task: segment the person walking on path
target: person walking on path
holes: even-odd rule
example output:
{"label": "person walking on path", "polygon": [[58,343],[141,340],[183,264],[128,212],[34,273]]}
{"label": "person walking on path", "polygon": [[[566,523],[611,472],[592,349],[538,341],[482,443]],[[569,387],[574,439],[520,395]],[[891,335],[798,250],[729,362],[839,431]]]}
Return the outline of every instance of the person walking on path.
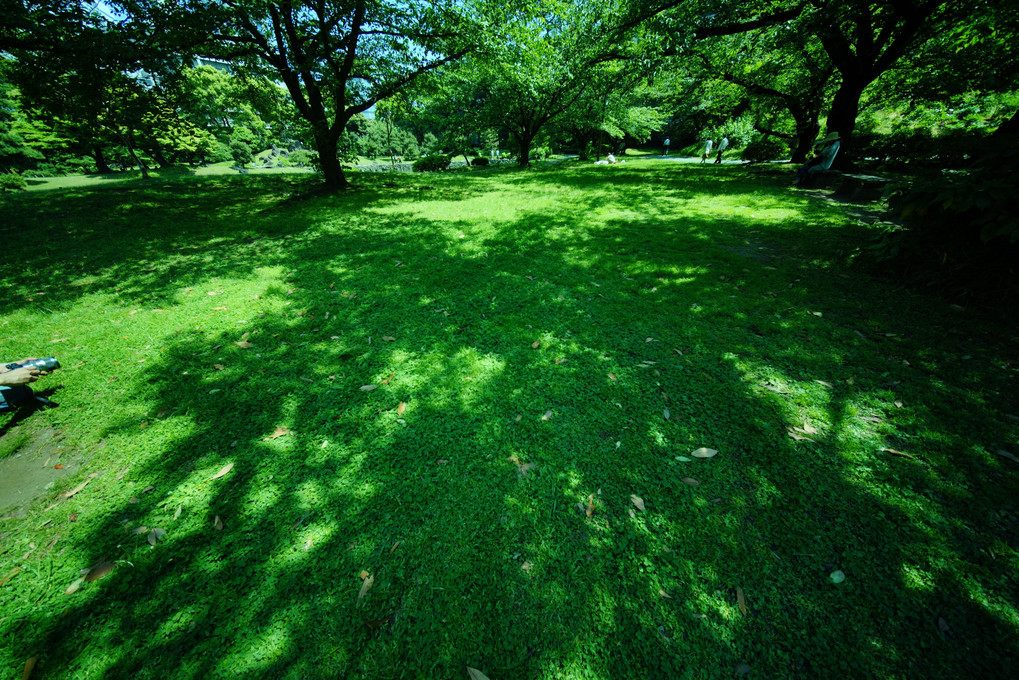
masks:
{"label": "person walking on path", "polygon": [[667,138],[664,141],[664,155],[668,157],[670,143],[671,139]]}
{"label": "person walking on path", "polygon": [[723,153],[728,147],[729,143],[727,136],[723,136],[721,140],[718,148],[717,155],[715,162],[716,164],[721,163],[722,159]]}
{"label": "person walking on path", "polygon": [[713,141],[710,139],[708,139],[705,144],[701,159],[702,163],[706,162],[709,157],[710,157],[713,145]]}

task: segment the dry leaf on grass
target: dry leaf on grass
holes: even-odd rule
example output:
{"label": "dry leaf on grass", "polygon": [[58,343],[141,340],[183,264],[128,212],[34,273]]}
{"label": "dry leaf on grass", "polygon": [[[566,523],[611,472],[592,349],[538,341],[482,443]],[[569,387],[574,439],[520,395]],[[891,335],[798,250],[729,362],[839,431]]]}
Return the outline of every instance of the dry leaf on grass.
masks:
{"label": "dry leaf on grass", "polygon": [[744,593],[742,588],[737,587],[736,592],[738,605],[741,612],[744,616],[748,616],[748,610]]}
{"label": "dry leaf on grass", "polygon": [[531,344],[532,348],[535,349],[539,348],[540,344],[540,341],[536,341]]}
{"label": "dry leaf on grass", "polygon": [[594,493],[590,493],[588,503],[585,511],[586,517],[590,518],[593,514],[594,510]]}
{"label": "dry leaf on grass", "polygon": [[882,448],[881,451],[886,452],[890,454],[895,456],[908,458],[915,459],[915,457],[911,455],[894,449],[888,448]]}
{"label": "dry leaf on grass", "polygon": [[612,381],[616,381],[617,380],[616,376],[612,373],[611,372],[607,374],[608,378]]}
{"label": "dry leaf on grass", "polygon": [[548,410],[542,415],[541,419],[542,421],[546,421],[550,419],[551,418],[553,414],[552,410]]}
{"label": "dry leaf on grass", "polygon": [[384,336],[383,335],[382,340],[388,342],[393,342],[396,340],[395,337],[391,336]]}
{"label": "dry leaf on grass", "polygon": [[213,475],[211,479],[213,480],[221,478],[227,474],[232,470],[234,466],[234,462],[231,462],[222,467],[217,473]]}
{"label": "dry leaf on grass", "polygon": [[716,455],[718,451],[713,449],[707,448],[702,447],[692,452],[692,456],[696,458],[710,458]]}
{"label": "dry leaf on grass", "polygon": [[292,433],[286,426],[277,426],[272,433],[268,438],[273,440]]}
{"label": "dry leaf on grass", "polygon": [[1019,463],[1019,457],[1003,449],[999,449],[995,451],[996,455],[1013,461]]}
{"label": "dry leaf on grass", "polygon": [[371,574],[366,570],[362,570],[359,574],[359,578],[363,581]]}
{"label": "dry leaf on grass", "polygon": [[150,545],[154,546],[164,537],[166,533],[164,529],[158,528],[154,528],[148,533],[147,540]]}
{"label": "dry leaf on grass", "polygon": [[243,349],[247,349],[253,347],[254,345],[246,340],[242,340],[240,341],[235,341],[234,345],[235,343],[239,347]]}
{"label": "dry leaf on grass", "polygon": [[405,411],[407,406],[406,402],[399,402],[398,406],[397,407],[397,414],[398,416],[402,416]]}
{"label": "dry leaf on grass", "polygon": [[467,667],[467,670],[470,680],[490,680],[487,676],[479,670],[471,667]]}
{"label": "dry leaf on grass", "polygon": [[12,570],[0,580],[0,588],[8,581],[16,575],[22,571],[21,567],[17,567]]}
{"label": "dry leaf on grass", "polygon": [[214,519],[213,525],[215,530],[219,530],[220,531],[224,529],[224,524],[221,519],[217,514]]}
{"label": "dry leaf on grass", "polygon": [[357,598],[359,604],[364,598],[372,586],[374,582],[374,574],[364,579],[363,583],[359,591]]}
{"label": "dry leaf on grass", "polygon": [[672,417],[668,408],[665,408],[663,411],[664,418],[668,420]]}
{"label": "dry leaf on grass", "polygon": [[34,656],[26,660],[25,664],[23,669],[22,680],[29,680],[32,672],[37,662],[38,657]]}
{"label": "dry leaf on grass", "polygon": [[84,577],[85,581],[90,582],[95,581],[104,577],[110,573],[115,567],[115,563],[111,562],[100,562],[89,569]]}
{"label": "dry leaf on grass", "polygon": [[658,590],[660,596],[666,599],[674,599],[667,592],[662,589]]}
{"label": "dry leaf on grass", "polygon": [[375,390],[378,386],[374,384],[368,384],[360,387],[360,390],[365,392],[369,392]]}
{"label": "dry leaf on grass", "polygon": [[681,479],[681,481],[689,485],[694,486],[698,485],[701,483],[697,480],[692,478],[686,477]]}
{"label": "dry leaf on grass", "polygon": [[812,442],[815,441],[801,434],[791,427],[787,427],[788,432],[789,436],[798,441],[808,441]]}
{"label": "dry leaf on grass", "polygon": [[401,541],[396,541],[391,548],[389,552],[389,554],[393,554],[397,548],[398,548],[401,543]]}
{"label": "dry leaf on grass", "polygon": [[65,591],[65,594],[69,595],[77,592],[85,581],[85,577],[82,576],[69,585]]}
{"label": "dry leaf on grass", "polygon": [[635,507],[642,511],[645,511],[645,506],[644,501],[640,497],[635,495],[631,495],[630,498],[631,501]]}

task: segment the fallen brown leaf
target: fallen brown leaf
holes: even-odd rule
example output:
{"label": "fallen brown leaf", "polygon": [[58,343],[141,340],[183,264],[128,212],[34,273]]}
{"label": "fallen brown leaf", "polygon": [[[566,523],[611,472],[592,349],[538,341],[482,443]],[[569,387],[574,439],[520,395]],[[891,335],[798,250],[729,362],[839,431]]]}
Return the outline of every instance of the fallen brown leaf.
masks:
{"label": "fallen brown leaf", "polygon": [[240,341],[236,341],[234,344],[243,349],[247,349],[252,347],[255,345],[245,340]]}
{"label": "fallen brown leaf", "polygon": [[886,452],[890,454],[895,456],[908,458],[915,459],[915,457],[911,455],[894,449],[888,448],[882,448],[881,451]]}
{"label": "fallen brown leaf", "polygon": [[217,364],[213,364],[213,367],[217,370],[224,370],[225,368],[225,366],[221,364],[215,363]]}
{"label": "fallen brown leaf", "polygon": [[395,377],[395,373],[392,373],[386,378],[381,381],[380,382],[385,385],[389,384],[391,380]]}
{"label": "fallen brown leaf", "polygon": [[616,381],[617,379],[613,372],[612,374],[611,372],[607,374],[608,378],[612,381]]}
{"label": "fallen brown leaf", "polygon": [[1019,457],[1003,449],[999,449],[995,451],[995,454],[1002,457],[1013,461],[1019,463]]}
{"label": "fallen brown leaf", "polygon": [[815,380],[817,383],[830,388],[833,387],[832,383],[826,381],[820,380]]}
{"label": "fallen brown leaf", "polygon": [[382,340],[388,342],[393,342],[396,340],[395,337],[391,336],[384,336],[383,335]]}
{"label": "fallen brown leaf", "polygon": [[368,384],[360,387],[360,390],[365,392],[369,392],[375,390],[378,386],[374,384]]}
{"label": "fallen brown leaf", "polygon": [[585,515],[589,518],[593,515],[594,509],[594,495],[592,492],[589,496],[588,506],[586,506]]}
{"label": "fallen brown leaf", "polygon": [[398,406],[397,407],[397,414],[398,416],[402,416],[405,411],[407,406],[406,402],[399,402]]}
{"label": "fallen brown leaf", "polygon": [[644,501],[640,497],[635,495],[631,495],[630,498],[631,501],[635,507],[642,511],[645,511],[645,506]]}
{"label": "fallen brown leaf", "polygon": [[115,567],[115,563],[111,562],[100,562],[89,569],[84,577],[85,581],[90,582],[95,581],[104,577],[110,573]]}
{"label": "fallen brown leaf", "polygon": [[540,344],[540,341],[534,341],[531,346],[535,349],[539,348]]}
{"label": "fallen brown leaf", "polygon": [[0,581],[0,588],[8,581],[20,572],[22,571],[21,567],[17,567],[8,572]]}
{"label": "fallen brown leaf", "polygon": [[682,478],[681,481],[687,484],[693,486],[698,485],[701,483],[695,479],[687,477],[686,478]]}
{"label": "fallen brown leaf", "polygon": [[359,591],[357,598],[359,604],[364,598],[372,586],[374,582],[374,574],[365,579]]}
{"label": "fallen brown leaf", "polygon": [[663,411],[664,418],[668,420],[672,417],[668,408],[665,408]]}
{"label": "fallen brown leaf", "polygon": [[26,660],[25,665],[23,669],[22,680],[29,680],[32,672],[37,662],[38,657],[34,656]]}
{"label": "fallen brown leaf", "polygon": [[402,541],[398,541],[394,543],[389,552],[389,554],[393,554],[397,548],[398,548]]}
{"label": "fallen brown leaf", "polygon": [[85,577],[80,577],[67,587],[65,594],[69,595],[77,592],[85,581]]}
{"label": "fallen brown leaf", "polygon": [[546,421],[550,419],[551,418],[553,414],[552,410],[549,410],[545,412],[541,418],[542,421]]}
{"label": "fallen brown leaf", "polygon": [[217,514],[214,519],[214,529],[219,530],[223,530],[224,524],[221,519]]}
{"label": "fallen brown leaf", "polygon": [[813,442],[814,440],[810,439],[810,438],[800,434],[792,427],[787,427],[787,429],[789,436],[798,441],[809,441]]}
{"label": "fallen brown leaf", "polygon": [[710,458],[716,455],[719,452],[716,450],[702,447],[692,452],[691,455],[696,458]]}
{"label": "fallen brown leaf", "polygon": [[154,528],[148,533],[147,539],[150,545],[154,546],[164,537],[166,533],[164,529],[158,528]]}
{"label": "fallen brown leaf", "polygon": [[658,590],[660,596],[667,599],[674,599],[667,592],[662,589]]}
{"label": "fallen brown leaf", "polygon": [[483,673],[477,669],[471,667],[467,667],[467,670],[470,680],[489,680],[489,678]]}
{"label": "fallen brown leaf", "polygon": [[362,570],[359,574],[359,578],[363,581],[370,575],[368,571],[366,570]]}
{"label": "fallen brown leaf", "polygon": [[211,479],[213,480],[221,478],[227,474],[232,470],[234,466],[234,462],[231,462],[222,467],[217,473],[213,475]]}
{"label": "fallen brown leaf", "polygon": [[744,593],[742,588],[737,587],[736,592],[738,605],[741,612],[744,616],[748,616],[748,610]]}
{"label": "fallen brown leaf", "polygon": [[268,439],[277,439],[281,437],[293,433],[285,426],[277,426],[271,435],[269,435]]}
{"label": "fallen brown leaf", "polygon": [[62,497],[67,498],[71,498],[85,488],[92,480],[98,476],[98,473],[91,473],[87,479],[71,490],[62,494]]}

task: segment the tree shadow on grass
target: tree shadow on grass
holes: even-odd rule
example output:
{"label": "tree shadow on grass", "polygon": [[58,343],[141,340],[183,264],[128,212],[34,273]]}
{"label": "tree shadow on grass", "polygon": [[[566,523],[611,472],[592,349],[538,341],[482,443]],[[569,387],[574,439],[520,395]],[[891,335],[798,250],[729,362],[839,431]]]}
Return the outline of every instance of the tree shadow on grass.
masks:
{"label": "tree shadow on grass", "polygon": [[[320,204],[253,228],[286,228],[286,250],[251,252],[251,263],[284,267],[294,288],[267,290],[264,298],[292,303],[245,326],[251,347],[236,347],[237,335],[196,331],[165,339],[166,355],[146,365],[146,418],[106,415],[106,436],[114,440],[146,423],[154,449],[142,451],[119,483],[112,469],[96,482],[109,503],[86,533],[69,540],[92,561],[124,559],[110,576],[87,585],[52,619],[28,611],[0,626],[25,657],[41,650],[40,674],[113,677],[464,677],[470,665],[494,677],[730,677],[741,662],[767,677],[878,676],[982,677],[1007,667],[1015,641],[1014,611],[1002,605],[1014,591],[994,559],[971,549],[978,539],[964,526],[990,507],[977,497],[949,497],[937,487],[954,486],[920,442],[913,460],[866,452],[880,439],[857,422],[863,412],[892,420],[896,409],[875,377],[908,373],[897,354],[916,350],[915,341],[889,353],[876,333],[908,320],[895,304],[854,320],[868,282],[851,284],[840,303],[822,270],[782,268],[723,246],[733,222],[639,217],[585,224],[578,198],[557,213],[522,211],[503,226],[474,235],[471,222],[421,218],[412,210],[323,227],[331,209]],[[952,391],[979,407],[974,390],[953,376],[916,408],[912,423],[962,439],[973,424],[955,425],[932,407]],[[788,437],[804,412],[817,414],[813,443]],[[967,467],[974,495],[1001,481],[976,464]],[[179,247],[201,247],[209,231],[177,233]],[[141,526],[166,528],[166,539],[150,548]],[[800,226],[824,248],[831,225]],[[703,445],[721,452],[712,459],[676,460]],[[943,565],[925,564],[931,542],[943,542]],[[1009,524],[991,521],[993,539],[1009,540]],[[362,569],[374,580],[361,600]],[[828,576],[836,568],[848,576],[837,586]],[[965,573],[962,564],[976,564],[984,577]],[[990,439],[1008,436],[1001,424]]]}

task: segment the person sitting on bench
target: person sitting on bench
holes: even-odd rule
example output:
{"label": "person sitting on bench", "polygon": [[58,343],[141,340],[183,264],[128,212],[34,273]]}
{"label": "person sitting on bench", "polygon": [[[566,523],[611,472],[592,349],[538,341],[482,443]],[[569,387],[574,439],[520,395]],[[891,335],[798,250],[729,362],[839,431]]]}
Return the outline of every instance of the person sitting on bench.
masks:
{"label": "person sitting on bench", "polygon": [[814,157],[809,160],[798,170],[794,186],[803,186],[804,181],[808,174],[823,172],[829,170],[840,147],[840,141],[838,132],[832,132],[825,137],[821,144],[821,148]]}

